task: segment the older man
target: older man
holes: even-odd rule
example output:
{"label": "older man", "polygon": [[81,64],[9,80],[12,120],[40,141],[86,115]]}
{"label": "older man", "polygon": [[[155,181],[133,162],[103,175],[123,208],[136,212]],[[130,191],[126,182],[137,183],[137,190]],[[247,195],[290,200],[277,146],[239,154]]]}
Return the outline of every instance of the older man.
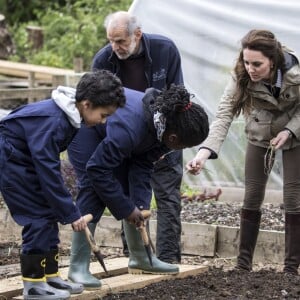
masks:
{"label": "older man", "polygon": [[[147,88],[152,87],[160,90],[169,86],[173,83],[177,84],[183,84],[183,80],[180,55],[173,41],[166,37],[160,35],[143,33],[141,27],[139,20],[128,12],[120,11],[107,16],[104,23],[106,29],[107,37],[110,43],[103,48],[95,55],[92,65],[92,69],[107,69],[119,76],[124,86],[136,90],[144,92]],[[180,241],[181,231],[180,211],[181,213],[180,188],[182,177],[182,151],[176,151],[155,165],[155,169],[152,178],[152,184],[157,204],[157,239],[156,243],[157,251],[157,255],[161,260],[172,263],[178,263],[181,259]],[[124,250],[126,251],[126,242],[123,235]]]}

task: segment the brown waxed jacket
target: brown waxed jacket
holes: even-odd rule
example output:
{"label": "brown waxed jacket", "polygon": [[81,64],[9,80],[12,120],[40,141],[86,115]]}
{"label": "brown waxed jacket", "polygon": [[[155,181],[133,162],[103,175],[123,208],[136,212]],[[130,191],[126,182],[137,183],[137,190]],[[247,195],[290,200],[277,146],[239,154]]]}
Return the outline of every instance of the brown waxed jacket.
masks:
{"label": "brown waxed jacket", "polygon": [[[260,82],[248,82],[249,95],[247,101],[252,101],[252,109],[249,115],[245,117],[245,130],[246,136],[249,142],[255,145],[263,147],[268,147],[271,139],[275,137],[279,132],[287,128],[293,133],[293,137],[285,143],[282,149],[289,149],[300,145],[300,67],[298,62],[284,73],[282,85],[279,97],[276,100],[264,84]],[[234,93],[236,85],[235,76],[232,74],[223,94],[217,111],[215,120],[211,125],[209,135],[200,148],[204,147],[213,151],[211,158],[217,158],[219,152],[223,142],[227,135],[230,126],[234,118],[232,111],[234,100]],[[291,51],[290,54],[295,55]]]}

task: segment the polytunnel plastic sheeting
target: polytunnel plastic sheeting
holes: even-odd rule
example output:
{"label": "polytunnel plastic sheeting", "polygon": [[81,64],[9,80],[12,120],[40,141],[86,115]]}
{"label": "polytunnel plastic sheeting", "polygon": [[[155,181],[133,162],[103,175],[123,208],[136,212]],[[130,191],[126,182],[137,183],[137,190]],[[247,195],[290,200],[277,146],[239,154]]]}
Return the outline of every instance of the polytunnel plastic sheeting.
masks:
{"label": "polytunnel plastic sheeting", "polygon": [[[181,55],[185,84],[189,91],[196,96],[193,100],[201,104],[207,112],[211,121],[213,120],[223,91],[229,78],[229,74],[233,67],[239,51],[241,38],[251,29],[267,29],[273,31],[280,42],[300,54],[300,1],[295,0],[164,0],[137,0],[132,3],[130,11],[139,17],[144,32],[161,34],[170,38],[176,43]],[[243,117],[233,121],[227,137],[217,160],[209,160],[206,165],[206,169],[198,176],[184,174],[184,182],[190,185],[203,186],[223,186],[244,187],[244,163],[246,143]],[[282,185],[281,153],[278,151],[268,185],[269,188],[280,189]],[[184,150],[184,159],[185,163],[196,154],[198,147]]]}

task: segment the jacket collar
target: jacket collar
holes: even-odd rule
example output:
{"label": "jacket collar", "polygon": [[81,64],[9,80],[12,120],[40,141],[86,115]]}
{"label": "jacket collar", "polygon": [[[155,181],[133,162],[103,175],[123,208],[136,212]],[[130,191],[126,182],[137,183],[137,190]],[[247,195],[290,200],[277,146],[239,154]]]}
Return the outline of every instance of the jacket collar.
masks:
{"label": "jacket collar", "polygon": [[300,72],[299,61],[297,57],[295,52],[286,48],[284,48],[285,68],[284,78],[283,83],[284,81],[284,85],[283,89],[286,85],[299,85],[300,83]]}

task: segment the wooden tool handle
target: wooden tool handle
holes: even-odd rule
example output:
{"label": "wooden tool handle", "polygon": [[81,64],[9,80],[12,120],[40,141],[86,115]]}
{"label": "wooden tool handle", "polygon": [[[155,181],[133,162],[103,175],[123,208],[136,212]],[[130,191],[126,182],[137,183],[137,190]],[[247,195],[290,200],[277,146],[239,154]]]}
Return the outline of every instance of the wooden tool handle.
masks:
{"label": "wooden tool handle", "polygon": [[92,214],[88,214],[84,216],[83,217],[86,222],[87,223],[91,222],[93,219],[93,215]]}
{"label": "wooden tool handle", "polygon": [[[145,224],[144,221],[143,223],[139,228],[140,233],[143,241],[144,245],[149,245],[149,239]],[[145,220],[149,218],[151,215],[151,211],[149,210],[142,210],[141,212]]]}
{"label": "wooden tool handle", "polygon": [[88,241],[91,247],[92,251],[99,251],[99,248],[96,243],[93,236],[90,231],[88,227],[86,227],[85,230],[85,234]]}
{"label": "wooden tool handle", "polygon": [[[85,234],[88,242],[94,254],[101,265],[108,276],[108,272],[105,266],[105,265],[102,254],[101,255],[100,247],[97,245],[95,240],[93,236],[90,231],[88,226],[86,226],[85,230]],[[93,220],[93,216],[92,214],[88,214],[84,216],[83,217],[87,223]]]}
{"label": "wooden tool handle", "polygon": [[[99,249],[99,248],[96,243],[93,236],[90,231],[88,227],[88,225],[85,229],[85,231],[86,237],[91,247],[92,251],[98,251]],[[87,223],[88,223],[93,220],[93,216],[92,214],[88,214],[84,216],[83,217]]]}
{"label": "wooden tool handle", "polygon": [[146,229],[147,228],[143,225],[139,227],[139,232],[140,230],[141,235],[144,245],[149,245],[149,239]]}
{"label": "wooden tool handle", "polygon": [[149,218],[151,215],[151,211],[149,210],[142,210],[141,213],[145,219]]}

